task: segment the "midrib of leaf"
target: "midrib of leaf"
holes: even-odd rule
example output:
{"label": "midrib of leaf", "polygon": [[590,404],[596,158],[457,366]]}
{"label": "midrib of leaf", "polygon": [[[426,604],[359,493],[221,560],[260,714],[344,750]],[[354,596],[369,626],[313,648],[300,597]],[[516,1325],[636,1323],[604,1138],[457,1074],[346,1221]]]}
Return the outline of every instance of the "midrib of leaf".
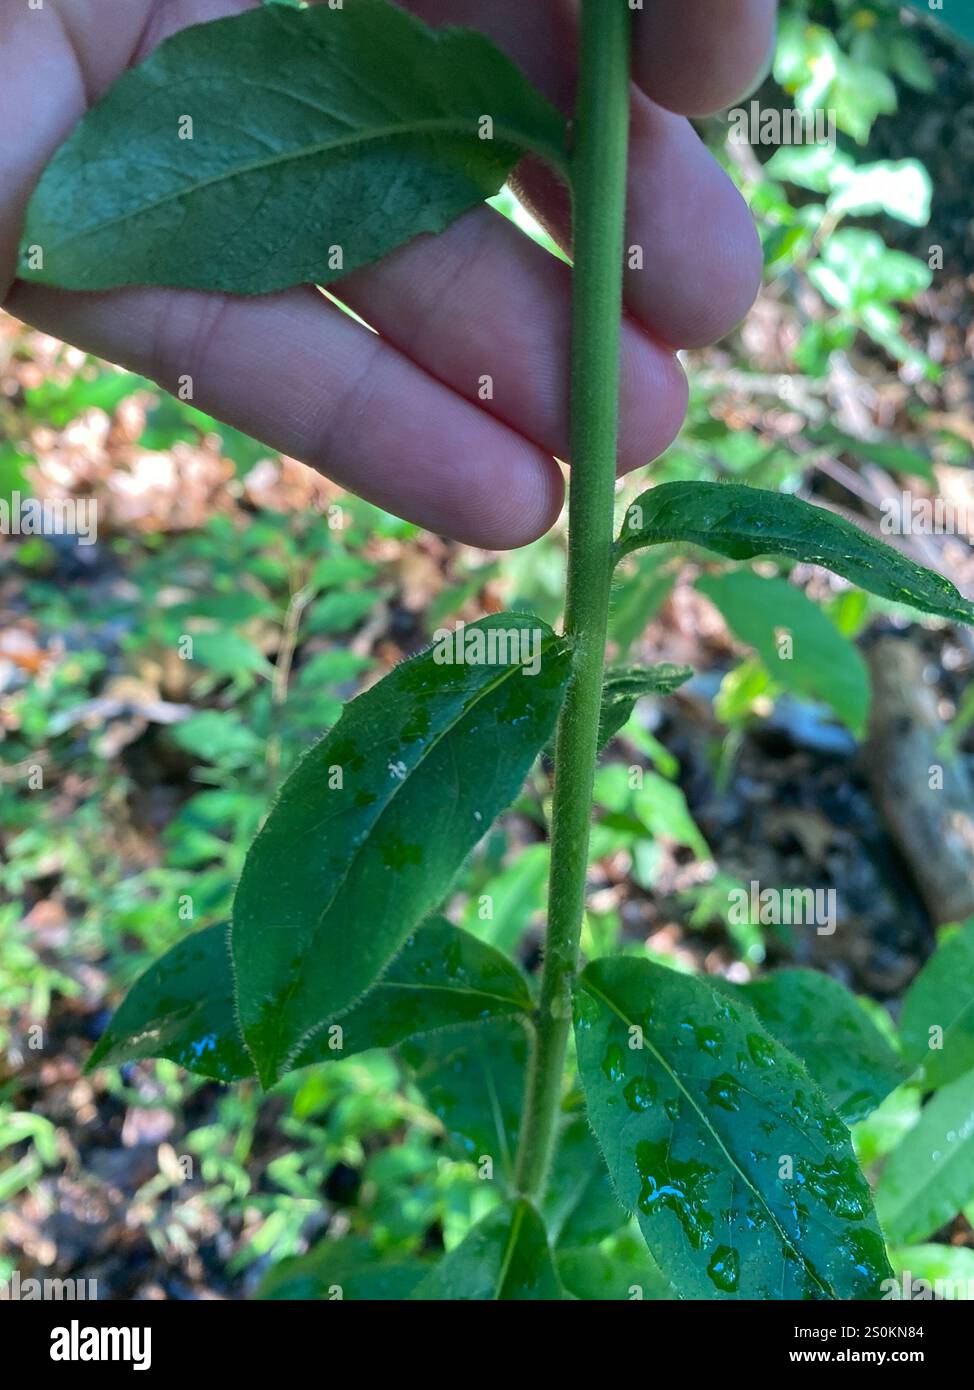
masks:
{"label": "midrib of leaf", "polygon": [[[803,1253],[783,1229],[777,1216],[764,1197],[729,1151],[707,1115],[684,1085],[678,1075],[647,1038],[644,1031],[643,1042],[696,1112],[713,1139],[725,1156],[730,1166],[768,1215],[783,1244],[792,1251],[805,1270],[833,1299],[838,1297],[835,1291],[809,1262]],[[630,1028],[638,1026],[600,990],[588,980],[581,980],[582,987],[599,998]]]}
{"label": "midrib of leaf", "polygon": [[438,992],[476,999],[482,999],[507,1004],[515,1004],[523,1013],[527,1011],[520,1000],[511,996],[505,996],[478,989],[466,989],[448,985],[444,985],[380,981],[374,988],[377,992],[384,990],[394,990]]}
{"label": "midrib of leaf", "polygon": [[502,1259],[501,1267],[495,1289],[493,1301],[500,1301],[516,1247],[524,1217],[524,1202],[518,1202],[515,1208],[508,1240]]}
{"label": "midrib of leaf", "polygon": [[[92,224],[56,244],[63,247],[142,216],[170,203],[178,202],[212,187],[257,172],[268,170],[276,166],[372,141],[377,143],[391,139],[405,139],[425,134],[449,134],[470,136],[469,125],[454,118],[442,117],[372,128],[345,136],[334,137],[234,168],[170,193],[117,216]],[[518,132],[495,125],[495,132],[500,138],[492,143],[510,146],[538,156],[553,166],[560,175],[567,180],[567,166],[563,157],[545,143],[532,140]]]}
{"label": "midrib of leaf", "polygon": [[[415,765],[396,786],[369,827],[367,834],[352,854],[328,901],[321,910],[311,929],[309,941],[315,938],[343,889],[352,870],[369,844],[396,798],[444,738],[457,730],[482,701],[491,695],[516,673],[521,673],[523,669],[520,665],[504,668],[496,679],[485,686],[463,707],[456,720],[448,724],[422,751]],[[278,1013],[278,1028],[275,1034],[275,1044],[279,1043],[285,1010],[299,984],[296,973],[282,998]],[[295,1056],[324,1024],[324,1020],[306,1030],[290,1054]],[[542,642],[541,653],[542,657],[561,641],[555,634]],[[241,1028],[242,1035],[259,1075],[260,1069]],[[344,1014],[352,1009],[357,1000],[350,1003]],[[234,961],[233,968],[236,981],[236,965]],[[307,956],[307,945],[302,953]]]}

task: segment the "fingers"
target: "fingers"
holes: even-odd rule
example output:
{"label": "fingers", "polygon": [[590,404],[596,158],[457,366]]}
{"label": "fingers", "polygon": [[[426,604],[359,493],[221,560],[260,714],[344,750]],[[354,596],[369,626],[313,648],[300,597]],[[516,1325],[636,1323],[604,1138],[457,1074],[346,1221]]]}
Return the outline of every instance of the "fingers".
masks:
{"label": "fingers", "polygon": [[253,300],[181,291],[137,289],[101,294],[70,293],[19,283],[7,301],[10,312],[42,329],[153,378],[173,392],[189,377],[195,405],[289,455],[304,460],[348,488],[430,530],[493,550],[523,545],[546,531],[557,517],[563,498],[562,474],[551,456],[423,372],[394,349],[308,288]]}
{"label": "fingers", "polygon": [[[437,238],[414,241],[377,264],[343,279],[335,288],[339,297],[424,368],[555,456],[568,460],[571,270],[545,252],[490,208],[468,214]],[[643,466],[666,449],[678,433],[686,408],[686,379],[675,356],[631,322],[623,325],[619,455],[620,472]]]}
{"label": "fingers", "polygon": [[[687,123],[634,88],[626,244],[641,254],[641,268],[627,271],[626,298],[628,311],[657,339],[676,347],[698,347],[722,337],[743,318],[760,287],[762,265],[760,246],[751,215],[739,192]],[[409,0],[409,8],[431,22],[476,23],[485,29],[553,100],[569,111],[573,98],[575,52],[574,5],[567,0],[541,0],[527,7],[521,0],[444,0]],[[570,243],[570,211],[566,191],[541,167],[527,161],[516,175],[519,192],[562,245]],[[718,46],[734,26],[724,16],[742,10],[741,0],[710,0],[708,22],[702,26]],[[755,47],[754,33],[762,33],[765,47],[770,43],[770,20],[762,27],[755,15],[744,26],[748,47]],[[643,13],[637,15],[637,47],[645,48],[638,26],[660,7],[659,0],[647,0]],[[679,13],[681,0],[662,5],[662,19]],[[749,74],[733,62],[731,66],[746,84]],[[674,65],[689,69],[670,49]],[[754,9],[769,9],[768,4],[754,0]]]}
{"label": "fingers", "polygon": [[777,0],[648,0],[634,22],[633,77],[654,101],[674,112],[697,117],[717,112],[746,94],[766,72],[771,60]]}

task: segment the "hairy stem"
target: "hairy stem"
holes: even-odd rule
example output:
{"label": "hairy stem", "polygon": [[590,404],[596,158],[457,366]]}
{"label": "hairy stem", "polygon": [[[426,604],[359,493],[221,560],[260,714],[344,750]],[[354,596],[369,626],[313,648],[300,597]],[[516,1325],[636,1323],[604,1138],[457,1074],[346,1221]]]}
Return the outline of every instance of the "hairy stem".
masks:
{"label": "hairy stem", "polygon": [[617,443],[623,248],[628,140],[630,11],[626,0],[582,0],[581,52],[572,171],[574,202],[574,254],[571,407],[571,477],[566,633],[575,640],[575,670],[559,723],[556,746],[549,917],[539,1004],[536,1042],[529,1072],[516,1169],[517,1190],[535,1200],[543,1193],[555,1139],[571,1013],[571,982],[576,970],[586,891],[589,839],[611,578]]}

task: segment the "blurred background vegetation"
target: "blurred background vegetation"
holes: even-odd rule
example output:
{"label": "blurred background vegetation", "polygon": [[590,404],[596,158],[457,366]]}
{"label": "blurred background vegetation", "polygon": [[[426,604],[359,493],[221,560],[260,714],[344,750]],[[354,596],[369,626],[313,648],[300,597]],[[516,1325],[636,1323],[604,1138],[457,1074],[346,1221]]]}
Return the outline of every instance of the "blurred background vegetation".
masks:
{"label": "blurred background vegetation", "polygon": [[[263,1097],[251,1083],[228,1090],[157,1061],[81,1075],[85,1059],[120,996],[147,965],[187,932],[226,919],[242,857],[277,783],[350,697],[451,622],[521,604],[555,622],[564,583],[564,531],[505,557],[447,543],[379,511],[139,379],[0,316],[0,494],[98,498],[100,539],[90,548],[61,537],[0,537],[0,1272],[98,1279],[102,1297],[247,1297],[259,1289],[313,1291],[313,1267],[282,1263],[325,1235],[344,1238],[350,1280],[366,1244],[387,1259],[455,1243],[496,1200],[498,1185],[480,1181],[472,1157],[510,1151],[519,1113],[517,1041],[500,1029],[487,1064],[461,1032],[297,1073]],[[643,700],[602,761],[585,951],[646,951],[680,967],[745,980],[776,964],[814,965],[853,987],[884,1030],[944,923],[911,877],[908,850],[889,833],[869,770],[870,642],[882,632],[911,643],[935,704],[943,755],[968,766],[974,755],[970,636],[894,609],[806,567],[735,566],[665,546],[631,559],[615,592],[611,638],[619,656],[692,665],[696,678],[669,702]],[[752,204],[765,248],[766,286],[748,322],[717,348],[688,355],[693,400],[686,430],[652,474],[656,479],[732,478],[810,496],[877,531],[884,506],[901,493],[950,499],[964,520],[957,533],[898,541],[970,593],[974,584],[974,490],[971,486],[974,107],[971,51],[896,5],[874,0],[785,1],[774,71],[757,95],[764,110],[836,111],[837,147],[753,147],[730,142],[726,117],[698,127]],[[448,909],[453,919],[536,969],[544,908],[549,768],[545,766],[475,854]],[[565,1282],[588,1297],[598,1293],[600,1250],[640,1258],[606,1193],[583,1181],[592,1143],[583,1124],[568,1128],[552,1201]],[[835,889],[839,918],[835,936],[732,919],[728,890],[750,883]],[[974,1158],[968,1206],[898,1263],[974,1278]],[[904,1086],[854,1133],[872,1174],[918,1119],[919,1091]],[[499,208],[544,240],[509,194]],[[488,1134],[479,1106],[487,1083],[495,1100]],[[778,660],[782,628],[794,638],[794,659]]]}

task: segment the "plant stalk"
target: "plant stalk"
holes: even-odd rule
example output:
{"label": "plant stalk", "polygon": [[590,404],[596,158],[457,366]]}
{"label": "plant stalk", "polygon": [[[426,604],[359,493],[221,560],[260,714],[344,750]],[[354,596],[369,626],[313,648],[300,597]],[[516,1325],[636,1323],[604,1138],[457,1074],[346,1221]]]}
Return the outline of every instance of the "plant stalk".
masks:
{"label": "plant stalk", "polygon": [[518,1192],[535,1201],[543,1194],[556,1136],[571,1015],[571,984],[576,972],[586,893],[589,841],[611,580],[618,422],[619,366],[629,115],[630,12],[627,0],[582,0],[580,66],[571,172],[574,198],[571,405],[571,474],[565,631],[575,646],[573,677],[559,722],[556,742],[549,909],[535,1043],[528,1078],[515,1175]]}

